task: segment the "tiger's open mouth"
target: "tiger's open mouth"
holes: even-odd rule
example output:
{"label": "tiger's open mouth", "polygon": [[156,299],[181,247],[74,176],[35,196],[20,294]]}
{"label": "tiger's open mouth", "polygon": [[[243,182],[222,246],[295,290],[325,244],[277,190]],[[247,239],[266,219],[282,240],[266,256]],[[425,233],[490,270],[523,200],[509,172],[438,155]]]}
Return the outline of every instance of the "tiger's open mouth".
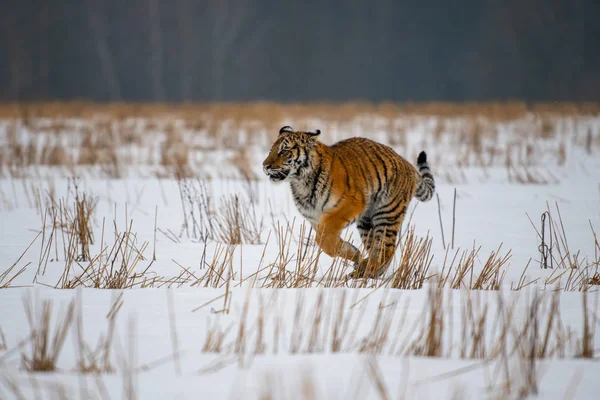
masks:
{"label": "tiger's open mouth", "polygon": [[271,181],[276,182],[282,181],[286,179],[289,173],[289,171],[284,171],[280,170],[274,171],[273,170],[266,172],[266,173]]}

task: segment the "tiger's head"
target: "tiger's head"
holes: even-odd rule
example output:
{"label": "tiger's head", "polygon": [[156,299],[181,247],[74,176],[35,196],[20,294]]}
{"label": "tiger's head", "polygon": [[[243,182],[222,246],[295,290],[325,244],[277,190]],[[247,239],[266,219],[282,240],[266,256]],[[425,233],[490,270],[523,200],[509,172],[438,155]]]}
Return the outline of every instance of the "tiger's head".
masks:
{"label": "tiger's head", "polygon": [[280,129],[278,137],[273,144],[267,157],[263,162],[263,170],[272,182],[280,182],[289,178],[291,179],[298,178],[304,168],[308,167],[309,163],[310,152],[313,149],[320,131],[318,130],[311,132],[294,131],[290,126],[285,126]]}

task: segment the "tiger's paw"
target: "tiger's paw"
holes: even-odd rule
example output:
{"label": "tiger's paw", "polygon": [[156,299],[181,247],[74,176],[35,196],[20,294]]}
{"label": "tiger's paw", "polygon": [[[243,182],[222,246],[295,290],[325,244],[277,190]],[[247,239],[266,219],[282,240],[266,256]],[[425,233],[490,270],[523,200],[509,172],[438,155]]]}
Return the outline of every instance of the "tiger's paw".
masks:
{"label": "tiger's paw", "polygon": [[347,279],[360,279],[364,277],[364,271],[361,271],[356,268],[353,271],[346,275]]}
{"label": "tiger's paw", "polygon": [[352,279],[361,279],[365,278],[372,279],[377,279],[383,275],[384,269],[379,270],[368,265],[366,260],[354,264],[354,270],[347,275],[347,278]]}

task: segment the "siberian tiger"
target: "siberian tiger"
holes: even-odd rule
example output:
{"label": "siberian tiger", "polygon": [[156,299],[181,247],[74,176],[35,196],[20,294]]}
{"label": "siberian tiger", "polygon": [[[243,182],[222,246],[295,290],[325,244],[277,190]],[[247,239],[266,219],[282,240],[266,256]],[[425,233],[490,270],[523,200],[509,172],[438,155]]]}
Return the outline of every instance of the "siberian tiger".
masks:
{"label": "siberian tiger", "polygon": [[[264,171],[272,182],[289,181],[294,201],[299,211],[312,225],[316,233],[316,243],[328,255],[341,257],[354,262],[354,271],[348,276],[352,278],[377,277],[384,273],[396,249],[397,235],[412,197],[425,202],[432,198],[435,188],[433,176],[429,168],[425,151],[419,154],[416,168],[389,147],[368,139],[356,137],[340,141],[330,147],[316,140],[321,131],[295,131],[289,126],[283,126],[263,163]],[[368,256],[364,258],[356,247],[340,238],[341,230],[355,221]]]}

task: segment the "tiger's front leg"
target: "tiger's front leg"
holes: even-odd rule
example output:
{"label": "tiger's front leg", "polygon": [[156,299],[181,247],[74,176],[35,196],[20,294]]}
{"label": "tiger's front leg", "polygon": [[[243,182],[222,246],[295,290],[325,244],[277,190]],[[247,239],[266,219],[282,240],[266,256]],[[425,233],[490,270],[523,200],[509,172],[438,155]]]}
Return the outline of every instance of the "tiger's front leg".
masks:
{"label": "tiger's front leg", "polygon": [[363,261],[360,251],[354,246],[348,242],[341,239],[340,234],[342,230],[349,222],[353,220],[359,215],[363,208],[359,202],[350,200],[340,201],[336,208],[328,211],[320,217],[318,225],[316,228],[316,243],[325,253],[332,257],[338,256],[358,264]]}

